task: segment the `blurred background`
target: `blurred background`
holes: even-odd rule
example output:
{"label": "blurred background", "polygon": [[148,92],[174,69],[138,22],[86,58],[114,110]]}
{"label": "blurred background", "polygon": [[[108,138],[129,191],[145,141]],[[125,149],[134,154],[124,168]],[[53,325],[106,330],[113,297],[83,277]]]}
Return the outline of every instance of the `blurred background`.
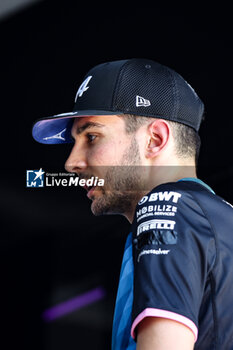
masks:
{"label": "blurred background", "polygon": [[[36,119],[72,110],[75,94],[85,74],[92,66],[105,61],[137,57],[153,59],[178,71],[194,88],[205,103],[206,117],[200,131],[202,145],[198,171],[199,177],[212,186],[216,193],[233,204],[233,145],[232,132],[233,128],[232,105],[232,28],[229,9],[218,4],[203,8],[194,2],[183,5],[157,2],[149,3],[91,2],[51,0],[0,0],[0,41],[1,45],[0,66],[1,126],[0,130],[1,150],[0,192],[1,224],[0,246],[1,266],[1,319],[3,326],[1,340],[5,349],[32,349],[37,350],[110,349],[112,319],[124,244],[130,227],[126,220],[121,216],[94,217],[90,210],[90,204],[83,189],[58,187],[26,188],[26,170],[42,168],[46,172],[64,172],[63,164],[71,149],[70,145],[40,145],[33,140],[31,134],[32,124]],[[51,307],[63,307],[61,314],[58,310]]]}

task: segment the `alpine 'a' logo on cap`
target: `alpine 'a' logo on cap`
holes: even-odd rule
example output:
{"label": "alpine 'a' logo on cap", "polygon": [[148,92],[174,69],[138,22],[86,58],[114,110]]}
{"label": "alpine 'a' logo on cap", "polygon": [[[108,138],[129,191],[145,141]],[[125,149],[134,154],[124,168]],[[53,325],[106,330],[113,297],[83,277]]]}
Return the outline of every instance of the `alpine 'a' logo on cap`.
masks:
{"label": "alpine 'a' logo on cap", "polygon": [[88,90],[89,88],[89,86],[87,86],[92,77],[93,76],[88,76],[83,82],[80,86],[75,97],[75,103],[77,100],[77,98],[82,96],[84,92]]}
{"label": "alpine 'a' logo on cap", "polygon": [[147,107],[151,105],[150,101],[142,97],[137,95],[136,98],[136,106],[139,107]]}

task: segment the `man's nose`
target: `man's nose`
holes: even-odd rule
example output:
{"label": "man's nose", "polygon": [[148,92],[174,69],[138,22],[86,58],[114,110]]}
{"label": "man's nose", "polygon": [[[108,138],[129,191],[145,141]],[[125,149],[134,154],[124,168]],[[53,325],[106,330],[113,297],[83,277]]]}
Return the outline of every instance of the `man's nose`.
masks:
{"label": "man's nose", "polygon": [[68,158],[65,163],[65,168],[67,172],[79,173],[87,168],[87,165],[84,152],[76,145],[74,145]]}

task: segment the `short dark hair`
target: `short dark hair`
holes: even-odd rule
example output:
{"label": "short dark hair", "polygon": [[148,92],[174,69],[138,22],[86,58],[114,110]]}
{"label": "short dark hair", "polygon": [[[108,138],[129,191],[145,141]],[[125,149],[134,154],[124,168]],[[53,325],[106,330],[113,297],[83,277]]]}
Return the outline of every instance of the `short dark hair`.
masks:
{"label": "short dark hair", "polygon": [[193,128],[183,124],[177,122],[169,121],[170,126],[171,125],[174,138],[175,139],[176,151],[177,156],[181,158],[194,157],[195,159],[195,163],[197,166],[200,151],[201,141],[199,134]]}
{"label": "short dark hair", "polygon": [[[182,158],[195,157],[195,164],[197,165],[198,160],[200,151],[201,141],[199,136],[197,132],[192,128],[183,124],[177,122],[171,121],[167,121],[171,127],[172,131],[175,141],[176,149],[176,153],[178,157]],[[151,122],[156,118],[151,118],[126,114],[124,115],[119,115],[125,120],[125,127],[126,133],[130,134],[135,132],[143,125],[147,123]]]}

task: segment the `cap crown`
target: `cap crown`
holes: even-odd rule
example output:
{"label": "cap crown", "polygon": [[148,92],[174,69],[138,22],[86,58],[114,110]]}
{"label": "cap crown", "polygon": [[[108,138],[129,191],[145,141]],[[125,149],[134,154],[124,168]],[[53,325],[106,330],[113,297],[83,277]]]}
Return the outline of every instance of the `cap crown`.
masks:
{"label": "cap crown", "polygon": [[82,112],[83,110],[102,111],[111,112],[108,114],[126,114],[139,115],[149,117],[157,117],[186,124],[198,131],[201,122],[204,109],[204,105],[191,86],[177,73],[173,70],[152,60],[144,59],[129,59],[104,63],[96,66],[89,71],[85,77],[84,82],[89,82],[79,94],[81,86],[78,91],[74,111]]}

